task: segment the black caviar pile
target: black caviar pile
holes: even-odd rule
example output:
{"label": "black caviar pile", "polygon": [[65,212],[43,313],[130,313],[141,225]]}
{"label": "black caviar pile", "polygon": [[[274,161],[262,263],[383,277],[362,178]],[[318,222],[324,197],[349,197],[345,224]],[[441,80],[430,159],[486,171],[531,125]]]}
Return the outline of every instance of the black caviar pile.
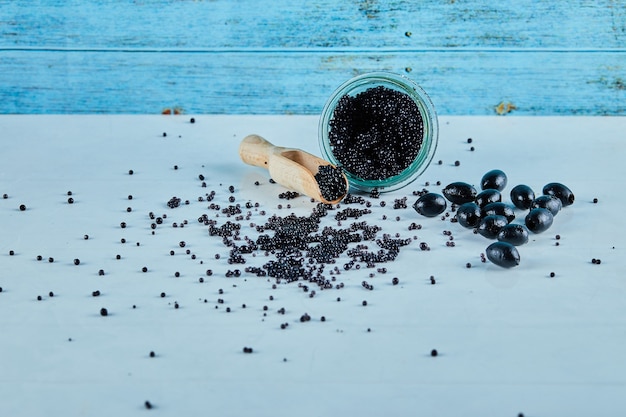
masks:
{"label": "black caviar pile", "polygon": [[314,176],[319,186],[320,191],[323,198],[328,201],[334,201],[344,196],[347,191],[347,185],[342,169],[331,165],[320,165],[317,172]]}
{"label": "black caviar pile", "polygon": [[385,180],[401,173],[410,166],[418,154],[422,144],[424,129],[422,116],[415,102],[407,94],[382,86],[368,89],[354,96],[344,95],[337,104],[330,122],[329,139],[333,154],[344,170],[355,176],[364,180]]}

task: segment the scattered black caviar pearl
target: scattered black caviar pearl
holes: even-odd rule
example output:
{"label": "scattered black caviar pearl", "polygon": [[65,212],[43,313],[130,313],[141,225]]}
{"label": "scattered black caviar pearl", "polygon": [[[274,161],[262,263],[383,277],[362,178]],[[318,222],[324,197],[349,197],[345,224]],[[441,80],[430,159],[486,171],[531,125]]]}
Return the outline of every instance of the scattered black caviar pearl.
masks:
{"label": "scattered black caviar pearl", "polygon": [[132,169],[128,171],[129,176],[130,175],[133,175],[134,173],[134,172]]}
{"label": "scattered black caviar pearl", "polygon": [[367,304],[368,304],[366,300],[363,300],[362,302],[362,306],[367,306]]}
{"label": "scattered black caviar pearl", "polygon": [[142,272],[144,272],[144,273],[148,271],[148,268],[144,266],[143,268],[142,266]]}
{"label": "scattered black caviar pearl", "polygon": [[134,199],[133,198],[133,196],[132,195],[128,195],[127,199],[130,200]]}
{"label": "scattered black caviar pearl", "polygon": [[454,166],[460,166],[460,162],[461,161],[457,160],[454,162]]}
{"label": "scattered black caviar pearl", "polygon": [[120,225],[121,228],[126,228],[126,226],[127,226],[125,222],[121,222]]}
{"label": "scattered black caviar pearl", "polygon": [[399,283],[399,279],[396,277],[395,276],[392,280],[392,285],[398,285]]}
{"label": "scattered black caviar pearl", "polygon": [[10,250],[9,253],[10,256],[14,256],[15,252],[12,250]]}
{"label": "scattered black caviar pearl", "polygon": [[3,199],[8,199],[8,194],[4,193],[3,195]]}
{"label": "scattered black caviar pearl", "polygon": [[42,300],[42,296],[40,295],[38,295],[37,298],[38,301],[41,301]]}
{"label": "scattered black caviar pearl", "polygon": [[19,206],[19,210],[21,211],[25,211],[26,209],[26,205],[22,204]]}
{"label": "scattered black caviar pearl", "polygon": [[429,277],[431,285],[435,285],[436,283],[435,277],[434,276],[430,276],[430,279]]}
{"label": "scattered black caviar pearl", "polygon": [[88,240],[89,239],[89,235],[85,234],[83,237],[84,240]]}
{"label": "scattered black caviar pearl", "polygon": [[39,255],[36,257],[37,261],[40,261],[44,258],[40,255]]}
{"label": "scattered black caviar pearl", "polygon": [[98,272],[99,276],[103,276],[105,275],[105,271],[102,269],[101,268]]}
{"label": "scattered black caviar pearl", "polygon": [[436,357],[438,356],[438,352],[437,349],[432,349],[430,353],[431,358],[432,357]]}
{"label": "scattered black caviar pearl", "polygon": [[0,287],[0,293],[4,290],[2,289],[4,288]]}
{"label": "scattered black caviar pearl", "polygon": [[127,207],[126,211],[128,212],[132,212],[132,208],[131,207]]}
{"label": "scattered black caviar pearl", "polygon": [[177,301],[176,303],[175,301],[174,306],[175,309],[179,309],[180,306],[179,305]]}
{"label": "scattered black caviar pearl", "polygon": [[551,278],[555,277],[555,272],[550,272],[550,274],[549,274]]}
{"label": "scattered black caviar pearl", "polygon": [[74,199],[71,197],[67,199],[68,204],[72,204],[74,203]]}
{"label": "scattered black caviar pearl", "polygon": [[121,255],[117,254],[116,257],[117,260],[120,260],[121,259]]}
{"label": "scattered black caviar pearl", "polygon": [[54,258],[53,257],[49,257],[48,260],[49,263],[53,263],[54,262]]}
{"label": "scattered black caviar pearl", "polygon": [[48,295],[50,296],[48,297],[54,297],[54,292],[52,291],[50,291]]}
{"label": "scattered black caviar pearl", "polygon": [[98,290],[96,290],[92,292],[92,296],[95,297],[102,295],[100,294],[102,293]]}
{"label": "scattered black caviar pearl", "polygon": [[77,258],[73,260],[74,264],[74,265],[78,265],[80,264],[80,260]]}
{"label": "scattered black caviar pearl", "polygon": [[149,401],[145,401],[144,404],[145,408],[148,409],[152,409],[153,407],[152,403]]}
{"label": "scattered black caviar pearl", "polygon": [[154,358],[156,355],[154,351],[150,351],[149,356],[150,358]]}
{"label": "scattered black caviar pearl", "polygon": [[244,347],[243,349],[243,353],[249,354],[253,353],[253,348],[251,347]]}
{"label": "scattered black caviar pearl", "polygon": [[100,315],[104,317],[104,316],[108,316],[108,310],[105,308],[101,308],[100,311]]}
{"label": "scattered black caviar pearl", "polygon": [[468,268],[468,269],[472,267],[471,263],[467,262],[469,263],[466,263],[466,268]]}
{"label": "scattered black caviar pearl", "polygon": [[598,198],[595,198],[591,201],[595,204],[599,203],[598,202]]}

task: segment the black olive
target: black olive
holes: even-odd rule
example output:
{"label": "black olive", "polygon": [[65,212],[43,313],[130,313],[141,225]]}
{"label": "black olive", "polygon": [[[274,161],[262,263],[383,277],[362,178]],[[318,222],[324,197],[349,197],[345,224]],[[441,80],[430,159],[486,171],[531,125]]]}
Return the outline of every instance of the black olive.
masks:
{"label": "black olive", "polygon": [[548,229],[552,225],[553,221],[553,216],[549,209],[543,208],[533,208],[525,218],[525,223],[527,227],[531,232],[536,233],[540,233]]}
{"label": "black olive", "polygon": [[455,204],[463,204],[468,202],[472,202],[476,198],[477,190],[471,185],[467,183],[463,182],[454,182],[447,185],[443,190],[443,195],[451,202]]}
{"label": "black olive", "polygon": [[569,206],[574,203],[575,197],[572,191],[566,186],[560,183],[548,183],[543,188],[543,195],[551,195],[557,197],[561,202],[563,207]]}
{"label": "black olive", "polygon": [[484,174],[481,180],[481,189],[495,189],[501,192],[506,186],[507,182],[507,178],[506,174],[502,171],[498,169],[494,169]]}
{"label": "black olive", "polygon": [[484,237],[491,239],[495,239],[502,228],[508,224],[506,217],[499,215],[490,215],[482,218],[477,228],[477,232]]}
{"label": "black olive", "polygon": [[426,193],[420,197],[413,205],[413,208],[420,214],[427,217],[434,217],[444,212],[447,206],[446,200],[441,195],[434,193]]}
{"label": "black olive", "polygon": [[495,242],[488,246],[485,252],[488,259],[494,264],[506,268],[510,268],[519,265],[520,261],[520,256],[515,246],[509,243],[503,242]]}
{"label": "black olive", "polygon": [[530,208],[535,197],[535,193],[530,187],[526,185],[521,184],[517,185],[511,190],[510,195],[512,202],[518,209],[526,210]]}
{"label": "black olive", "polygon": [[543,195],[538,197],[533,201],[531,205],[531,209],[539,208],[543,208],[547,209],[551,212],[553,216],[556,216],[559,212],[561,210],[562,206],[561,200],[556,197],[548,195]]}
{"label": "black olive", "polygon": [[461,205],[457,208],[456,215],[457,222],[462,226],[468,228],[473,228],[477,226],[480,221],[481,217],[481,211],[479,206],[476,203],[470,202]]}
{"label": "black olive", "polygon": [[500,191],[493,189],[486,189],[477,194],[475,201],[478,206],[482,207],[490,203],[498,202],[502,201],[502,197]]}
{"label": "black olive", "polygon": [[515,213],[513,207],[505,203],[501,202],[496,202],[485,205],[481,210],[481,216],[484,217],[491,215],[501,215],[506,217],[508,223],[511,223],[515,218]]}
{"label": "black olive", "polygon": [[508,224],[501,229],[497,236],[497,241],[505,242],[511,244],[515,246],[519,246],[527,243],[529,239],[529,232],[526,226],[519,224]]}

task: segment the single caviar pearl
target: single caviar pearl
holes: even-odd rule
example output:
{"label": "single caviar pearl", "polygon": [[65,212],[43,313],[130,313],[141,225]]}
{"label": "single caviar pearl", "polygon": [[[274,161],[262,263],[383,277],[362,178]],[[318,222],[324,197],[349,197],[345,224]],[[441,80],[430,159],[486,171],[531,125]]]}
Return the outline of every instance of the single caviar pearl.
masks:
{"label": "single caviar pearl", "polygon": [[74,263],[75,265],[79,265],[80,263],[80,261],[77,257],[75,260],[74,258]]}
{"label": "single caviar pearl", "polygon": [[456,160],[454,163],[455,166],[460,166],[460,161]]}
{"label": "single caviar pearl", "polygon": [[44,258],[40,255],[38,255],[36,259],[39,261],[40,261]]}
{"label": "single caviar pearl", "polygon": [[10,250],[9,253],[10,256],[12,256],[16,253],[12,250]]}
{"label": "single caviar pearl", "polygon": [[83,237],[84,240],[88,240],[89,239],[89,235],[85,234]]}
{"label": "single caviar pearl", "polygon": [[98,272],[99,276],[104,276],[105,274],[104,270],[102,269],[101,268]]}
{"label": "single caviar pearl", "polygon": [[100,313],[101,316],[108,316],[108,310],[105,308],[101,308]]}
{"label": "single caviar pearl", "polygon": [[434,357],[438,356],[438,351],[436,349],[432,349],[430,355],[432,356],[430,357]]}
{"label": "single caviar pearl", "polygon": [[466,263],[466,268],[471,268],[472,264],[471,266],[471,263],[467,262],[469,263]]}
{"label": "single caviar pearl", "polygon": [[161,298],[165,298],[166,297],[166,293],[165,292],[161,292],[160,296]]}
{"label": "single caviar pearl", "polygon": [[25,211],[26,210],[26,206],[23,204],[22,203],[19,207],[20,212],[21,211]]}
{"label": "single caviar pearl", "polygon": [[38,295],[37,298],[38,301],[41,301],[42,300],[42,296],[40,295]]}
{"label": "single caviar pearl", "polygon": [[156,355],[154,351],[150,351],[149,356],[152,358],[154,358]]}
{"label": "single caviar pearl", "polygon": [[[152,409],[153,407],[153,406],[150,401],[145,401],[144,405],[146,409]],[[165,133],[164,134],[165,136]]]}
{"label": "single caviar pearl", "polygon": [[53,257],[49,257],[48,260],[49,263],[53,263],[54,262],[54,258]]}
{"label": "single caviar pearl", "polygon": [[117,254],[116,257],[117,260],[121,259],[121,255]]}
{"label": "single caviar pearl", "polygon": [[362,306],[367,306],[367,301],[365,300],[362,301]]}
{"label": "single caviar pearl", "polygon": [[134,172],[132,169],[128,171],[129,176],[130,175],[133,175],[134,173]]}
{"label": "single caviar pearl", "polygon": [[51,290],[49,293],[49,297],[54,297],[54,294]]}
{"label": "single caviar pearl", "polygon": [[74,200],[71,196],[70,199],[69,197],[67,201],[68,203],[69,204],[73,204],[74,202]]}
{"label": "single caviar pearl", "polygon": [[148,271],[148,268],[144,266],[142,269],[142,273],[143,271],[144,273]]}
{"label": "single caviar pearl", "polygon": [[550,272],[550,276],[551,278],[555,277],[555,273],[554,272]]}
{"label": "single caviar pearl", "polygon": [[594,198],[593,201],[594,204],[597,204],[598,202],[598,198]]}

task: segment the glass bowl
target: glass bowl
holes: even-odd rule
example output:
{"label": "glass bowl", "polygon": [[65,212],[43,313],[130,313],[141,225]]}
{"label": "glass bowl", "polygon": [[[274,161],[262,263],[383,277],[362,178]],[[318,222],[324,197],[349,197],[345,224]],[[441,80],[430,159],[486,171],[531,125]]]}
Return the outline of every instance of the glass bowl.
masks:
{"label": "glass bowl", "polygon": [[[373,72],[357,76],[343,83],[330,97],[323,108],[319,124],[319,141],[322,154],[329,162],[343,168],[351,187],[368,192],[375,189],[381,192],[393,191],[404,187],[417,179],[428,167],[434,156],[438,141],[438,122],[434,106],[427,94],[421,87],[407,77],[389,72]],[[356,118],[346,113],[346,96],[359,100],[360,93],[374,94],[368,90],[379,91],[378,87],[382,87],[383,93],[399,95],[383,90],[387,89],[406,94],[415,104],[410,111],[417,111],[422,122],[421,143],[409,148],[407,160],[388,175],[377,178],[364,178],[364,176],[345,164],[347,156],[335,155],[336,144],[331,143],[331,137],[336,138],[339,133],[333,131],[357,131],[356,122],[350,122]],[[368,145],[364,145],[363,136],[349,134],[349,138],[356,145],[353,149],[360,148],[366,150]],[[351,157],[364,161],[360,167],[362,172],[369,171],[367,164],[371,162],[365,154],[355,155],[351,150]],[[406,120],[410,115],[415,121],[415,114],[404,115],[393,114],[389,116],[398,120]],[[371,173],[385,167],[379,163],[371,166]],[[334,120],[339,105],[341,120]],[[400,141],[402,134],[387,140]],[[363,110],[353,110],[353,115],[362,114]],[[362,129],[362,117],[358,129]],[[343,126],[336,125],[343,122]]]}

